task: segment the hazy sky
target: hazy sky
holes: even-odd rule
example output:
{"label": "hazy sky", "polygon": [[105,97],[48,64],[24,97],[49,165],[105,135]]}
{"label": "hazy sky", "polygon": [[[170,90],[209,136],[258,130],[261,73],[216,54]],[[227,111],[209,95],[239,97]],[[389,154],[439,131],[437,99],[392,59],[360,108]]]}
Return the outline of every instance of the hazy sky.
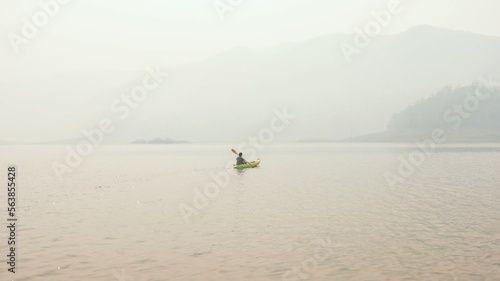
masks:
{"label": "hazy sky", "polygon": [[[244,0],[230,12],[225,13],[223,22],[214,8],[214,0],[73,0],[64,6],[25,44],[19,46],[19,54],[14,52],[8,37],[12,32],[20,36],[24,17],[31,19],[35,13],[41,11],[39,2],[46,3],[50,0],[33,1],[25,0],[0,0],[0,93],[2,100],[0,107],[0,131],[10,130],[10,135],[0,134],[0,139],[43,139],[37,119],[44,118],[44,113],[52,112],[55,102],[80,102],[82,95],[94,95],[100,91],[120,85],[136,77],[137,73],[123,74],[122,80],[110,78],[97,85],[91,83],[79,91],[68,90],[73,80],[78,81],[80,70],[97,69],[124,71],[141,71],[148,65],[159,63],[167,67],[173,67],[202,59],[238,46],[264,48],[283,43],[301,41],[332,33],[352,33],[355,27],[361,27],[372,18],[369,12],[385,9],[389,0]],[[499,0],[422,0],[416,1],[402,0],[403,12],[396,16],[384,32],[390,34],[402,32],[413,26],[424,24],[496,36],[500,36],[500,18],[498,14],[500,4]],[[18,117],[21,124],[34,124],[31,130],[28,125],[15,129],[7,120],[13,117],[6,115],[14,111],[29,112],[34,100],[39,115],[24,114]],[[68,92],[64,99],[43,99],[44,95],[63,90]],[[49,80],[54,75],[67,75],[68,80],[58,83]]]}
{"label": "hazy sky", "polygon": [[[389,0],[367,0],[241,0],[241,4],[225,14],[225,20],[221,21],[213,6],[214,0],[144,0],[140,1],[124,0],[70,0],[39,34],[27,45],[22,47],[25,53],[15,57],[10,47],[6,35],[1,38],[2,61],[7,58],[15,63],[24,56],[29,56],[31,51],[52,53],[65,46],[53,46],[60,40],[74,40],[74,44],[82,43],[96,48],[106,47],[119,48],[136,56],[127,58],[130,64],[133,59],[140,61],[145,57],[161,52],[164,58],[174,65],[193,60],[237,46],[264,47],[286,42],[304,40],[324,34],[340,32],[351,33],[356,26],[361,26],[371,18],[370,12],[379,10],[385,7]],[[404,31],[413,25],[427,24],[454,29],[465,30],[484,34],[500,36],[500,18],[498,14],[500,2],[493,0],[423,0],[415,1],[401,0],[404,10],[384,32],[393,33]],[[30,16],[39,9],[38,2],[25,0],[13,1],[2,0],[0,4],[0,14],[1,32],[5,35],[9,32],[20,30],[23,16]],[[114,57],[104,58],[96,55],[95,60],[104,64],[109,62],[117,63]],[[94,62],[90,60],[79,61],[75,58],[76,65]]]}

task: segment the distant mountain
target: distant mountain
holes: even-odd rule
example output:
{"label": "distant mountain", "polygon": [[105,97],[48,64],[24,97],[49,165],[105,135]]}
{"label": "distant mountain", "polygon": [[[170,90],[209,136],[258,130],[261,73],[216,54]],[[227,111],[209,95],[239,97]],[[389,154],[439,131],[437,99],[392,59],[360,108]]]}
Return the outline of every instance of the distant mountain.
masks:
{"label": "distant mountain", "polygon": [[169,138],[165,138],[165,139],[157,137],[148,141],[145,139],[137,139],[132,142],[132,144],[183,144],[188,143],[188,141],[182,140],[174,140]]}
{"label": "distant mountain", "polygon": [[[447,87],[427,99],[423,99],[394,115],[391,119],[388,125],[388,130],[407,130],[412,129],[419,130],[432,129],[436,127],[440,127],[449,128],[453,127],[460,128],[485,129],[491,129],[500,130],[500,92],[498,88],[491,92],[478,84],[474,84],[469,86],[455,88]],[[485,99],[483,100],[476,97],[476,93]]]}
{"label": "distant mountain", "polygon": [[394,114],[387,126],[388,130],[384,132],[357,137],[353,141],[380,142],[412,142],[420,138],[430,137],[434,129],[441,129],[446,132],[452,142],[500,142],[500,88],[486,88],[483,84],[475,84],[456,88],[448,87],[444,88],[431,97],[419,101],[400,112]]}
{"label": "distant mountain", "polygon": [[[427,97],[447,85],[459,86],[470,85],[480,76],[491,75],[500,81],[500,38],[427,26],[420,26],[396,35],[374,37],[369,45],[352,56],[351,62],[347,62],[340,47],[342,43],[354,44],[354,34],[331,34],[309,40],[262,49],[236,48],[202,61],[173,69],[157,89],[148,94],[147,98],[130,108],[130,113],[123,121],[111,107],[112,103],[131,95],[132,89],[142,83],[146,70],[135,72],[91,69],[50,78],[50,85],[43,79],[21,95],[8,95],[6,104],[26,103],[25,95],[36,91],[40,106],[34,107],[32,116],[35,116],[42,134],[49,135],[61,132],[56,138],[65,139],[81,137],[80,130],[94,128],[104,117],[116,121],[116,130],[105,137],[104,143],[127,143],[136,138],[153,138],[158,135],[168,135],[175,139],[188,139],[194,142],[241,142],[258,135],[261,130],[269,127],[276,111],[286,111],[296,116],[285,129],[273,135],[272,141],[319,140],[341,139],[364,134],[384,131],[393,114],[410,104]],[[35,121],[20,116],[16,124],[21,128],[32,127]],[[169,64],[162,64],[162,70],[167,71]]]}
{"label": "distant mountain", "polygon": [[[425,26],[420,26],[400,34],[373,38],[372,43],[358,54],[354,55],[351,63],[347,62],[340,48],[342,42],[352,43],[354,35],[334,34],[298,43],[282,45],[262,50],[243,48],[237,48],[198,63],[185,66],[174,71],[167,84],[163,94],[155,95],[155,105],[148,105],[148,111],[140,115],[141,120],[168,120],[178,134],[196,140],[246,139],[249,134],[254,134],[267,125],[274,109],[286,106],[297,117],[286,130],[277,135],[275,139],[336,139],[372,132],[382,131],[393,113],[412,102],[428,96],[446,85],[467,85],[477,80],[479,75],[500,77],[500,38]],[[147,123],[151,131],[158,131],[164,122]],[[138,130],[145,130],[138,122],[135,126]]]}
{"label": "distant mountain", "polygon": [[[430,140],[432,136],[432,131],[428,130],[391,130],[382,132],[359,136],[348,139],[341,140],[340,142],[352,142],[375,143],[409,143],[414,144],[418,142],[422,142],[425,140]],[[443,130],[447,140],[443,143],[500,143],[500,130],[488,129],[465,129],[463,128],[458,130],[446,129]]]}
{"label": "distant mountain", "polygon": [[72,144],[76,144],[80,142],[81,141],[85,141],[86,139],[82,137],[80,138],[67,139],[55,140],[47,141],[33,142],[27,143],[25,144],[40,145],[60,145],[67,144],[71,145]]}
{"label": "distant mountain", "polygon": [[333,142],[333,140],[321,139],[301,139],[296,142],[303,143],[326,143]]}

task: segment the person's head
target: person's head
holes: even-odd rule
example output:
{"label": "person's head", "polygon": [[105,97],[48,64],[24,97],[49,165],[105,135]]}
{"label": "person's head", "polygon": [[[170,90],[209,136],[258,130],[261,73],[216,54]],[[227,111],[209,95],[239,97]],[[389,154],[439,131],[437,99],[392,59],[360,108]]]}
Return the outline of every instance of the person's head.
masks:
{"label": "person's head", "polygon": [[241,151],[239,154],[240,157],[243,155]]}

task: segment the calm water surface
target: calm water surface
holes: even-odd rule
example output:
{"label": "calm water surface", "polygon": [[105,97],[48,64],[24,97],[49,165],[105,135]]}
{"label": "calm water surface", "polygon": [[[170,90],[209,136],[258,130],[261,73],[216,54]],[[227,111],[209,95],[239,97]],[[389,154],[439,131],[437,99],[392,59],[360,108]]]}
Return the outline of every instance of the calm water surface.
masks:
{"label": "calm water surface", "polygon": [[[235,158],[228,145],[100,146],[59,183],[51,166],[54,161],[63,161],[66,153],[63,146],[0,146],[0,167],[15,163],[19,168],[18,253],[17,274],[8,274],[5,262],[0,265],[0,280],[234,280],[500,280],[500,147],[496,145],[465,146],[457,145],[442,147],[424,158],[410,175],[391,187],[384,176],[388,171],[396,174],[402,158],[407,158],[414,148],[398,145],[350,145],[346,144],[316,145],[271,145],[257,155],[263,160],[260,167],[241,171],[230,169]],[[0,194],[0,221],[6,226],[6,188]],[[6,258],[7,233],[3,225],[0,235],[1,254]],[[4,168],[2,183],[6,184],[6,172]]]}

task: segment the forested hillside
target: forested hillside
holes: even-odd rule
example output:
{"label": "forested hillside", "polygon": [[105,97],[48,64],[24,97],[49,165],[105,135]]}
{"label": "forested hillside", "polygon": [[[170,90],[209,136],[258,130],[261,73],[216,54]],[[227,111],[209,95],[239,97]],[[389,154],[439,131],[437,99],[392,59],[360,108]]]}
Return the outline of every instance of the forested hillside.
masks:
{"label": "forested hillside", "polygon": [[498,88],[488,88],[481,84],[474,84],[469,86],[453,88],[449,87],[444,88],[429,98],[423,99],[412,105],[400,112],[393,115],[388,125],[388,130],[424,130],[439,127],[456,129],[461,128],[468,129],[472,128],[481,129],[500,129],[500,93]]}

